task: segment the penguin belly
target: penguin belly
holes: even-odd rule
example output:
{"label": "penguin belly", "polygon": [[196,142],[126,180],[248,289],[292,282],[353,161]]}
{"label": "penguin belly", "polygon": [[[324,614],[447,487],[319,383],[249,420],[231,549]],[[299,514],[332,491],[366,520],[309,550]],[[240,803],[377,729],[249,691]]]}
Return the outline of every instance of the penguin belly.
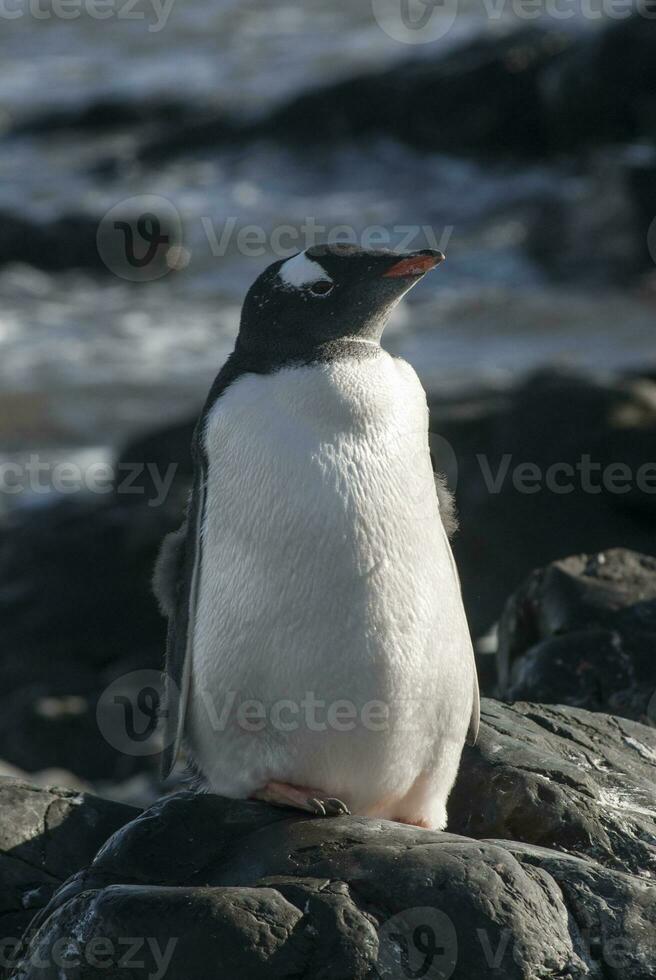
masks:
{"label": "penguin belly", "polygon": [[246,799],[270,781],[315,787],[346,802],[352,812],[444,826],[446,799],[454,781],[471,714],[474,682],[470,638],[450,547],[441,522],[428,445],[428,413],[425,394],[413,369],[380,350],[375,356],[286,368],[269,375],[243,375],[222,394],[208,415],[202,439],[208,461],[186,737],[193,755],[213,792]]}

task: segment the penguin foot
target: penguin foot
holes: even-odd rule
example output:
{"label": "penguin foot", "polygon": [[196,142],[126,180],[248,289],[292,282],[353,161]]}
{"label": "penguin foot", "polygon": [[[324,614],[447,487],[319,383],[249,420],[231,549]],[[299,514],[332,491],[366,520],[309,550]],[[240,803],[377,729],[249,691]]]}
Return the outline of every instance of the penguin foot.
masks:
{"label": "penguin foot", "polygon": [[351,814],[348,808],[341,800],[331,797],[326,797],[318,790],[273,781],[268,783],[254,794],[252,798],[280,806],[291,807],[309,812],[318,816],[327,817]]}
{"label": "penguin foot", "polygon": [[413,819],[409,819],[397,817],[398,818],[394,818],[394,822],[429,830],[434,829],[432,823],[427,819],[421,818]]}

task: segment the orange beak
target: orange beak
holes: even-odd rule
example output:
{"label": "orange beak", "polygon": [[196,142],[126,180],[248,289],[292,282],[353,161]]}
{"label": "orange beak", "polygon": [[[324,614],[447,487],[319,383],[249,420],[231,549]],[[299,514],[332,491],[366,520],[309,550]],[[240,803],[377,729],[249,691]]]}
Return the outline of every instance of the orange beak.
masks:
{"label": "orange beak", "polygon": [[436,252],[432,254],[420,254],[403,258],[392,266],[383,276],[393,278],[422,276],[445,260],[444,254],[440,252]]}

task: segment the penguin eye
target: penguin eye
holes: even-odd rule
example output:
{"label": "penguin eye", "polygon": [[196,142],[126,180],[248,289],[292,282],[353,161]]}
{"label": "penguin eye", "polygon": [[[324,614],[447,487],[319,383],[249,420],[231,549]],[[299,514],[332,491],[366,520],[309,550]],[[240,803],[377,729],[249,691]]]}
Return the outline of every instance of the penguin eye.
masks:
{"label": "penguin eye", "polygon": [[313,295],[324,296],[332,292],[334,284],[328,281],[322,280],[313,283],[310,287],[310,291]]}

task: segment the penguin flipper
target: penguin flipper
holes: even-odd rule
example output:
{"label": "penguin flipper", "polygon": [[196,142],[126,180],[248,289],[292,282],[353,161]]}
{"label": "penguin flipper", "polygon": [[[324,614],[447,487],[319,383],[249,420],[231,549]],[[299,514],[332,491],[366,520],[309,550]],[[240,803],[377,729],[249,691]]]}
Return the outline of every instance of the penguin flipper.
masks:
{"label": "penguin flipper", "polygon": [[203,468],[199,466],[195,478],[186,522],[180,529],[165,538],[155,569],[153,584],[155,593],[162,609],[169,618],[166,649],[163,742],[160,767],[162,778],[166,778],[174,767],[182,740],[190,685],[192,661],[192,645],[196,600],[200,570],[200,532],[204,510],[205,484]]}
{"label": "penguin flipper", "polygon": [[[473,746],[477,742],[480,724],[480,694],[476,663],[474,652],[470,643],[469,647],[472,666],[473,686],[472,706],[469,726],[466,737],[466,743]],[[452,512],[455,516],[455,506],[451,492],[445,488],[444,478],[434,474],[445,536],[445,546],[448,552],[453,573],[456,580],[460,585],[459,575],[451,547],[448,539],[449,533],[442,510],[443,505],[440,491],[440,487],[444,490],[451,500]]]}
{"label": "penguin flipper", "polygon": [[170,620],[175,614],[179,582],[183,572],[187,531],[187,521],[180,528],[168,534],[162,543],[154,569],[152,586],[162,614]]}
{"label": "penguin flipper", "polygon": [[480,694],[475,659],[472,651],[473,671],[473,698],[472,709],[469,726],[466,738],[466,744],[473,746],[476,744],[478,738],[480,723]]}

